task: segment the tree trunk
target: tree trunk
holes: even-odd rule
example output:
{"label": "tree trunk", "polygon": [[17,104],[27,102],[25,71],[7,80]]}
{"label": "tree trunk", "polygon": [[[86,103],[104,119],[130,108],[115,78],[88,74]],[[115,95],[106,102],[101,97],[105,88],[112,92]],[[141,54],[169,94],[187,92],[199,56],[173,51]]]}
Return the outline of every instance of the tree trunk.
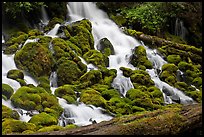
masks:
{"label": "tree trunk", "polygon": [[38,133],[34,134],[43,135],[182,135],[187,135],[202,134],[201,130],[202,126],[202,105],[200,104],[193,104],[191,105],[182,106],[180,105],[179,107],[173,106],[163,109],[156,110],[154,111],[144,112],[136,114],[128,115],[123,116],[114,118],[112,120],[108,121],[104,121],[100,123],[90,125],[73,129],[69,129],[62,131],[55,131],[40,133]]}

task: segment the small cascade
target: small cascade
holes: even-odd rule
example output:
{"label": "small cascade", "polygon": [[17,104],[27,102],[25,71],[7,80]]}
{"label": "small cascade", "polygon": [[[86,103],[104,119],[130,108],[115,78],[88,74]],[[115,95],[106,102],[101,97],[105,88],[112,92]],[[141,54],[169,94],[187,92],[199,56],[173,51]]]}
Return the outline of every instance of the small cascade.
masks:
{"label": "small cascade", "polygon": [[64,111],[59,121],[59,125],[62,126],[66,126],[68,124],[74,124],[78,126],[83,126],[95,123],[98,123],[102,121],[107,121],[113,118],[113,117],[103,113],[104,110],[102,108],[93,106],[94,105],[88,105],[90,106],[83,104],[85,103],[79,103],[78,105],[72,104],[67,104],[66,100],[62,99],[63,98],[58,98],[59,100],[59,104],[63,107]]}
{"label": "small cascade", "polygon": [[182,39],[186,40],[187,29],[185,27],[183,21],[178,18],[177,17],[175,24],[175,34],[176,36],[180,36]]}
{"label": "small cascade", "polygon": [[59,37],[57,36],[56,35],[59,29],[60,25],[58,22],[52,30],[51,30],[46,34],[45,35],[45,36],[49,36],[53,38],[55,37]]}
{"label": "small cascade", "polygon": [[57,75],[56,71],[55,71],[51,73],[50,78],[50,86],[53,87],[58,87],[57,84]]}
{"label": "small cascade", "polygon": [[42,20],[43,24],[47,25],[49,21],[48,15],[44,6],[41,6],[41,15],[42,13],[41,17],[42,15]]}

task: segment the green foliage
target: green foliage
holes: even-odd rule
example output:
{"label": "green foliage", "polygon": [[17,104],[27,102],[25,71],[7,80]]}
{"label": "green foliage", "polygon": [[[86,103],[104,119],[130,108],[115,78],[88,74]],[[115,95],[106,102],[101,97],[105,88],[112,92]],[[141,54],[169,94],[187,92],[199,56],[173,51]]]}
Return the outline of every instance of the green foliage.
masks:
{"label": "green foliage", "polygon": [[28,13],[42,6],[43,4],[44,6],[44,2],[3,2],[3,8],[7,14],[11,15],[14,18],[16,18],[18,14],[20,14],[22,12],[26,12]]}

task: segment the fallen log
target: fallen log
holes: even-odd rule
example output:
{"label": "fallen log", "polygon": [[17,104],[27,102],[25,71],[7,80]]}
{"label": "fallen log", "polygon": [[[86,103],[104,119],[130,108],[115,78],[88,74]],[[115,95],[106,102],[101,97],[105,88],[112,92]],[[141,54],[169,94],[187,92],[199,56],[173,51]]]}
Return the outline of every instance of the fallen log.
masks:
{"label": "fallen log", "polygon": [[104,121],[100,123],[90,125],[73,129],[71,129],[60,131],[53,131],[49,132],[35,133],[35,135],[187,135],[202,134],[202,104],[193,104],[191,105],[185,105],[187,106],[181,105],[177,106],[167,107],[165,109],[161,109],[153,111],[145,112],[137,114],[127,115],[119,117],[113,118],[112,120],[108,121]]}

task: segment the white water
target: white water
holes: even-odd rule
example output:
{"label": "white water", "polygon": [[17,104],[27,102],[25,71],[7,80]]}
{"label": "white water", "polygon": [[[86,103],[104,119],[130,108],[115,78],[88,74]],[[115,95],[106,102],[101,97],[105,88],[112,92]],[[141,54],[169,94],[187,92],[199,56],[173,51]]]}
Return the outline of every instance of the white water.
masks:
{"label": "white water", "polygon": [[[71,21],[68,22],[68,24],[75,21],[80,20],[84,18],[88,18],[92,24],[92,33],[94,37],[94,42],[95,49],[97,49],[96,45],[98,44],[99,40],[105,37],[109,39],[109,41],[114,45],[115,55],[109,55],[109,69],[114,68],[112,69],[117,69],[117,76],[112,84],[112,86],[120,90],[122,95],[125,96],[126,92],[131,88],[134,88],[129,78],[124,77],[119,69],[121,66],[133,69],[135,69],[129,62],[129,58],[132,54],[132,49],[142,44],[139,41],[123,33],[114,22],[109,19],[105,12],[98,10],[94,3],[86,2],[74,3],[76,2],[70,2],[67,6],[69,10],[69,16],[71,17]],[[64,99],[59,98],[59,102],[62,107],[68,109],[71,115],[72,116],[66,119],[74,119],[76,125],[86,125],[91,124],[90,119],[91,118],[97,122],[105,120],[110,120],[112,117],[102,113],[101,108],[97,108],[92,105],[92,108],[80,102],[79,105],[69,104],[68,105]],[[186,96],[180,91],[170,86],[166,83],[160,80],[157,73],[155,69],[161,69],[162,65],[166,63],[159,55],[155,53],[155,50],[148,49],[145,45],[147,51],[147,55],[149,60],[154,63],[154,69],[147,70],[153,80],[158,88],[162,89],[164,86],[168,88],[173,90],[175,94],[177,94],[181,99],[181,103],[188,103],[192,101],[192,99]],[[14,55],[6,55],[2,53],[2,83],[7,83],[13,87],[15,91],[20,87],[19,83],[13,80],[6,78],[6,73],[11,69],[17,69],[13,59]],[[57,76],[55,72],[53,72],[50,78],[51,80],[51,86],[52,94],[54,94],[54,90],[57,88],[56,81]],[[59,28],[61,24],[56,24],[54,28],[49,32],[45,35],[53,37],[59,37],[56,35]],[[36,87],[37,83],[30,77],[25,75],[25,79],[27,83],[34,84]],[[14,108],[11,104],[10,100],[6,101],[2,100],[2,104],[3,104],[11,108]],[[27,121],[31,118],[25,114],[21,115],[21,120]],[[168,103],[172,103],[171,99],[164,95],[165,101]],[[62,125],[63,120],[59,120],[59,124]],[[97,69],[94,65],[91,69]],[[86,62],[82,60],[85,65]]]}
{"label": "white water", "polygon": [[42,22],[45,24],[48,24],[49,20],[48,15],[46,11],[44,6],[41,6],[41,10],[42,16],[41,14],[42,18]]}
{"label": "white water", "polygon": [[175,24],[175,34],[176,36],[180,36],[181,38],[185,40],[186,38],[187,29],[185,27],[182,20],[181,20],[177,18]]}

